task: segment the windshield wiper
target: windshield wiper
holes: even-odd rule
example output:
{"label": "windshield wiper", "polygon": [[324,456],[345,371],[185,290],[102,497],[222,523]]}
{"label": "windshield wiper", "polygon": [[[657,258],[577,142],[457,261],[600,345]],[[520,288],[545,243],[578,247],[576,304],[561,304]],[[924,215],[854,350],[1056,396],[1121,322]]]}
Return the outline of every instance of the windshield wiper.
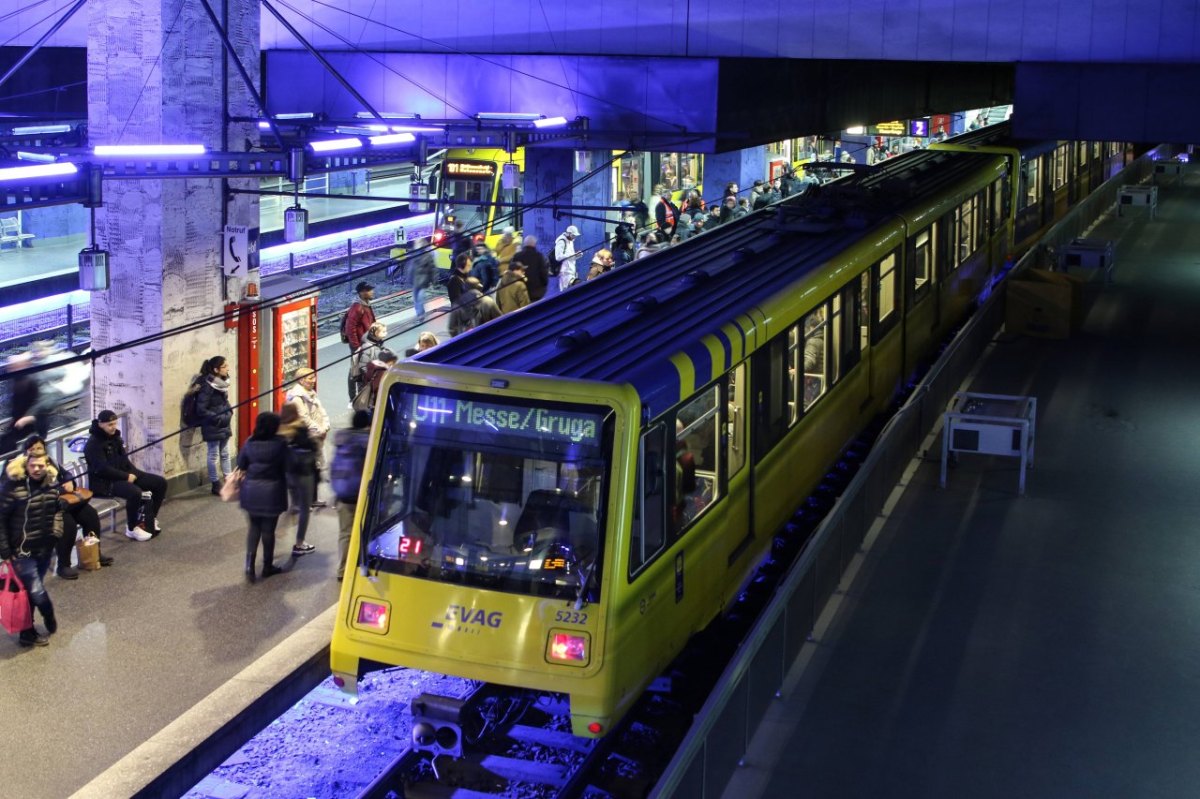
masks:
{"label": "windshield wiper", "polygon": [[586,604],[585,597],[588,588],[591,583],[595,571],[596,561],[594,558],[584,571],[577,590],[574,608],[577,611],[581,610]]}

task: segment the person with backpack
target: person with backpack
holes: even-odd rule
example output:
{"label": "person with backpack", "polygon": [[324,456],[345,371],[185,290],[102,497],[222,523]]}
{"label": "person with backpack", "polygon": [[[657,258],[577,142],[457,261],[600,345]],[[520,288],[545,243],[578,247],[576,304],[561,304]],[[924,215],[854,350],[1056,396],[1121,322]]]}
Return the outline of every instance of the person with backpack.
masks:
{"label": "person with backpack", "polygon": [[364,472],[371,416],[366,410],[359,410],[354,413],[351,427],[336,430],[334,434],[334,453],[331,464],[331,483],[336,498],[339,527],[337,580],[341,583],[345,571],[360,487]]}
{"label": "person with backpack", "polygon": [[462,295],[466,289],[466,283],[471,274],[472,262],[469,253],[462,253],[454,258],[447,285],[447,294],[452,308],[458,305]]}
{"label": "person with backpack", "polygon": [[466,281],[466,289],[449,317],[448,331],[451,336],[456,336],[501,316],[500,309],[492,297],[483,293],[481,284],[477,278],[469,277]]}
{"label": "person with backpack", "polygon": [[569,225],[556,239],[548,264],[551,277],[557,276],[557,281],[551,281],[547,293],[551,295],[565,291],[575,283],[577,277],[576,262],[582,253],[576,251],[574,240],[579,236],[579,229],[573,225]]}
{"label": "person with backpack", "polygon": [[218,355],[205,361],[189,392],[194,398],[192,418],[186,419],[188,404],[185,397],[185,422],[201,428],[201,436],[207,446],[208,477],[213,495],[219,495],[222,483],[232,470],[229,448],[229,442],[232,436],[232,407],[228,397],[230,368],[226,359]]}
{"label": "person with backpack", "polygon": [[363,338],[376,320],[374,310],[371,303],[374,297],[374,286],[366,281],[361,281],[355,287],[357,297],[343,317],[341,325],[342,339],[349,345],[352,355],[361,347]]}

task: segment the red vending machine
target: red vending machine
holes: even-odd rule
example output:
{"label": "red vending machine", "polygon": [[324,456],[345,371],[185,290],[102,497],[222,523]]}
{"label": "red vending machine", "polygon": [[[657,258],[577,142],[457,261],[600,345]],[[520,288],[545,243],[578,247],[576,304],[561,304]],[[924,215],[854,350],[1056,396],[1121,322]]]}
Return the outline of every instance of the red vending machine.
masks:
{"label": "red vending machine", "polygon": [[274,307],[271,334],[272,341],[269,348],[273,355],[271,368],[272,384],[276,389],[274,393],[273,410],[278,413],[283,406],[288,382],[292,379],[296,369],[303,367],[317,368],[317,319],[316,315],[317,297],[309,297]]}

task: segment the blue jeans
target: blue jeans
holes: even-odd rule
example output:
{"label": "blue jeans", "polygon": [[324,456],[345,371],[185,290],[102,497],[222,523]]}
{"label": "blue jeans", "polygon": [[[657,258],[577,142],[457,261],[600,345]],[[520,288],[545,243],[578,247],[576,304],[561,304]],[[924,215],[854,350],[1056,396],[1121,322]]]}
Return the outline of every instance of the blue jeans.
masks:
{"label": "blue jeans", "polygon": [[412,293],[416,320],[423,323],[425,319],[425,297],[426,287],[422,287],[414,286]]}
{"label": "blue jeans", "polygon": [[[222,479],[232,471],[229,449],[229,439],[223,439],[219,441],[207,441],[207,461],[209,482],[216,482]],[[218,457],[220,468],[220,476],[218,476]]]}
{"label": "blue jeans", "polygon": [[43,579],[49,568],[51,557],[53,550],[48,550],[41,553],[36,553],[29,557],[14,557],[11,562],[28,594],[31,605],[39,610],[44,620],[54,617],[53,606],[44,585]]}

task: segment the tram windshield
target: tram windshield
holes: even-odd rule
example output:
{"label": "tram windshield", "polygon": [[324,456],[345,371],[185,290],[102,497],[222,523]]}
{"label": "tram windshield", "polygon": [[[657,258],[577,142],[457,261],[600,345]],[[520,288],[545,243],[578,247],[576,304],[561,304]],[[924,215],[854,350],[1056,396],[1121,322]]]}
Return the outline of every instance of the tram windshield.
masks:
{"label": "tram windshield", "polygon": [[604,522],[613,422],[610,408],[467,394],[394,383],[387,398],[385,423],[363,528],[369,568],[437,581],[461,583],[514,593],[595,601],[601,576]]}
{"label": "tram windshield", "polygon": [[473,233],[485,232],[492,206],[497,170],[495,162],[447,160],[443,166],[443,198],[451,202],[442,210],[446,214],[451,214],[464,223],[464,230]]}

